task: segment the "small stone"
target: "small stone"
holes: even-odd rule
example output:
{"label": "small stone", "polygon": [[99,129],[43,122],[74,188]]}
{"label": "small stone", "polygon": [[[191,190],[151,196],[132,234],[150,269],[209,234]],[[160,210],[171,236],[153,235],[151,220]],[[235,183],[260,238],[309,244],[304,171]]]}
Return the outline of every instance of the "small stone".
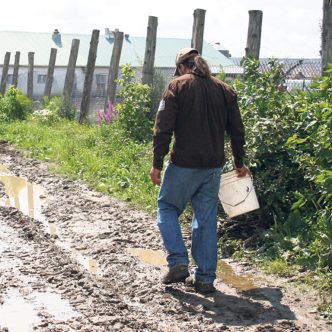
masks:
{"label": "small stone", "polygon": [[119,322],[117,323],[113,326],[114,331],[115,330],[121,330],[123,328],[123,324]]}
{"label": "small stone", "polygon": [[310,314],[314,314],[318,312],[316,309],[312,309],[307,312]]}

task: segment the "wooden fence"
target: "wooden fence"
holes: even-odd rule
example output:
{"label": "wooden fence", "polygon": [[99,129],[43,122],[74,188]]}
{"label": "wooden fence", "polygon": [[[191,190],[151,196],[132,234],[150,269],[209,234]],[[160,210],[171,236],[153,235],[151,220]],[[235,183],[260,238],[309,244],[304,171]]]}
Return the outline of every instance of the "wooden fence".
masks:
{"label": "wooden fence", "polygon": [[[85,76],[83,93],[80,108],[80,122],[86,121],[90,100],[92,85],[92,81],[97,53],[99,36],[99,30],[93,30],[91,40],[88,61],[85,71]],[[145,53],[142,76],[142,83],[152,85],[153,81],[158,20],[157,17],[149,16],[148,22]],[[118,73],[123,41],[123,32],[115,31],[115,35],[112,54],[110,62],[108,79],[105,100],[102,105],[106,109],[109,101],[115,104],[116,82]],[[263,15],[262,11],[254,10],[249,11],[249,20],[247,42],[245,49],[245,55],[259,59]],[[322,52],[322,73],[326,69],[327,63],[332,63],[332,0],[323,0]],[[67,68],[63,90],[63,101],[65,105],[70,105],[72,96],[74,83],[76,65],[79,49],[80,40],[73,39]],[[191,46],[202,52],[205,18],[205,10],[201,9],[195,9],[194,14]],[[51,47],[51,50],[44,92],[44,96],[49,98],[51,95],[57,53],[57,49]],[[33,84],[34,52],[28,52],[28,67],[27,94],[31,99],[33,96]],[[6,52],[5,56],[0,85],[0,93],[5,94],[7,80],[10,57],[10,52]],[[16,52],[15,59],[12,84],[17,86],[19,75],[20,52]]]}

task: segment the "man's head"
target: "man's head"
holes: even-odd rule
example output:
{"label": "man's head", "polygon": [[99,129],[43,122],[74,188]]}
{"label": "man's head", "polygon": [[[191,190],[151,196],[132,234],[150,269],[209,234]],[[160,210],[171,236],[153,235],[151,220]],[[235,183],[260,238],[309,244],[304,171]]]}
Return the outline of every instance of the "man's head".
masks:
{"label": "man's head", "polygon": [[199,55],[199,51],[193,48],[182,48],[178,53],[176,57],[175,64],[176,62],[176,69],[174,75],[176,76],[180,76],[179,67],[180,64],[184,64],[190,61],[190,59],[192,59],[197,55]]}

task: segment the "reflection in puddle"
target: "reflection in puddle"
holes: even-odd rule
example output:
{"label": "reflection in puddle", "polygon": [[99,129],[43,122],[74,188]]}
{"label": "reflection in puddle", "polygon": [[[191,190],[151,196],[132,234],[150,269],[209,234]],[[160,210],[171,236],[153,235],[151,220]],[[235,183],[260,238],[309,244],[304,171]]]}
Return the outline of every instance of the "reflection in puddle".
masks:
{"label": "reflection in puddle", "polygon": [[41,197],[45,197],[45,193],[42,187],[31,183],[24,179],[13,175],[4,165],[0,164],[0,182],[4,184],[5,188],[5,192],[8,197],[0,197],[0,206],[9,207],[14,207],[16,208],[26,215],[39,221],[43,222],[48,232],[52,235],[58,234],[57,233],[56,227],[45,221],[45,218],[41,211]]}
{"label": "reflection in puddle", "polygon": [[7,300],[0,307],[1,326],[7,327],[9,331],[23,332],[32,331],[33,329],[33,325],[39,323],[40,319],[35,311],[32,307],[19,293],[17,289],[14,289],[9,292]]}
{"label": "reflection in puddle", "polygon": [[29,297],[31,300],[39,310],[44,309],[57,320],[67,320],[74,317],[79,317],[80,315],[78,312],[74,311],[70,304],[68,300],[62,299],[60,295],[52,292],[49,288],[46,292],[32,293]]}
{"label": "reflection in puddle", "polygon": [[[41,211],[41,197],[45,197],[45,193],[42,187],[31,183],[22,178],[14,176],[4,165],[0,164],[0,182],[4,184],[6,193],[8,197],[0,197],[0,206],[15,207],[23,213],[33,218],[42,222],[46,228],[47,232],[51,235],[59,235],[58,230],[56,225],[52,223],[46,222],[45,217]],[[70,245],[58,240],[56,244],[70,252],[71,252],[71,257],[75,259],[87,270],[91,273],[97,273],[98,268],[95,260],[80,254],[76,251],[71,249]],[[3,250],[1,246],[0,245],[0,250]]]}
{"label": "reflection in puddle", "polygon": [[42,221],[44,220],[44,216],[41,213],[41,201],[40,196],[44,194],[43,189],[39,186],[28,182],[24,179],[13,175],[2,165],[0,165],[0,181],[5,185],[5,191],[9,198],[0,198],[0,205],[14,207],[18,209],[23,213],[35,219]]}
{"label": "reflection in puddle", "polygon": [[[229,264],[223,260],[219,260],[217,268],[217,278],[222,280],[228,285],[232,286],[241,291],[245,291],[254,289],[258,288],[253,282],[251,275],[242,274],[244,275],[237,275]],[[167,264],[166,257],[165,253],[163,251],[151,250],[139,248],[128,248],[128,253],[134,256],[139,258],[141,262],[156,266],[161,266]]]}
{"label": "reflection in puddle", "polygon": [[4,304],[0,306],[1,326],[6,326],[9,331],[24,332],[33,331],[33,326],[39,323],[42,319],[38,316],[38,312],[46,309],[48,313],[58,320],[67,320],[74,317],[78,317],[81,315],[74,311],[71,307],[68,300],[63,300],[59,294],[52,293],[49,289],[46,293],[34,292],[25,298],[19,293],[18,289],[11,289],[8,294],[7,298],[5,298]]}

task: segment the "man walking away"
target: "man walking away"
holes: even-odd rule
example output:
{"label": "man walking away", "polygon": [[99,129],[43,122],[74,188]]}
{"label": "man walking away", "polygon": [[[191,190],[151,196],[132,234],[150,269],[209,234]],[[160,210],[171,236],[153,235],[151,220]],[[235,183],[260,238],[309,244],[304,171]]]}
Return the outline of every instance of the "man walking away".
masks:
{"label": "man walking away", "polygon": [[190,48],[181,49],[176,58],[176,78],[169,83],[163,94],[156,117],[153,139],[154,152],[153,165],[150,174],[152,182],[160,186],[164,157],[168,154],[171,141],[174,134],[174,142],[164,174],[158,199],[158,212],[157,221],[165,247],[167,251],[168,271],[161,281],[165,284],[183,282],[189,275],[188,267],[189,263],[188,253],[184,243],[179,222],[179,218],[189,201],[193,209],[191,254],[197,266],[194,273],[194,286],[196,291],[200,293],[209,293],[215,291],[213,283],[216,277],[217,259],[217,212],[221,170],[225,162],[224,145],[224,134],[228,134],[230,138],[235,167],[239,177],[250,173],[249,169],[243,164],[245,137],[244,128],[238,106],[235,92],[225,83],[212,76],[207,62],[201,57],[196,49]]}

